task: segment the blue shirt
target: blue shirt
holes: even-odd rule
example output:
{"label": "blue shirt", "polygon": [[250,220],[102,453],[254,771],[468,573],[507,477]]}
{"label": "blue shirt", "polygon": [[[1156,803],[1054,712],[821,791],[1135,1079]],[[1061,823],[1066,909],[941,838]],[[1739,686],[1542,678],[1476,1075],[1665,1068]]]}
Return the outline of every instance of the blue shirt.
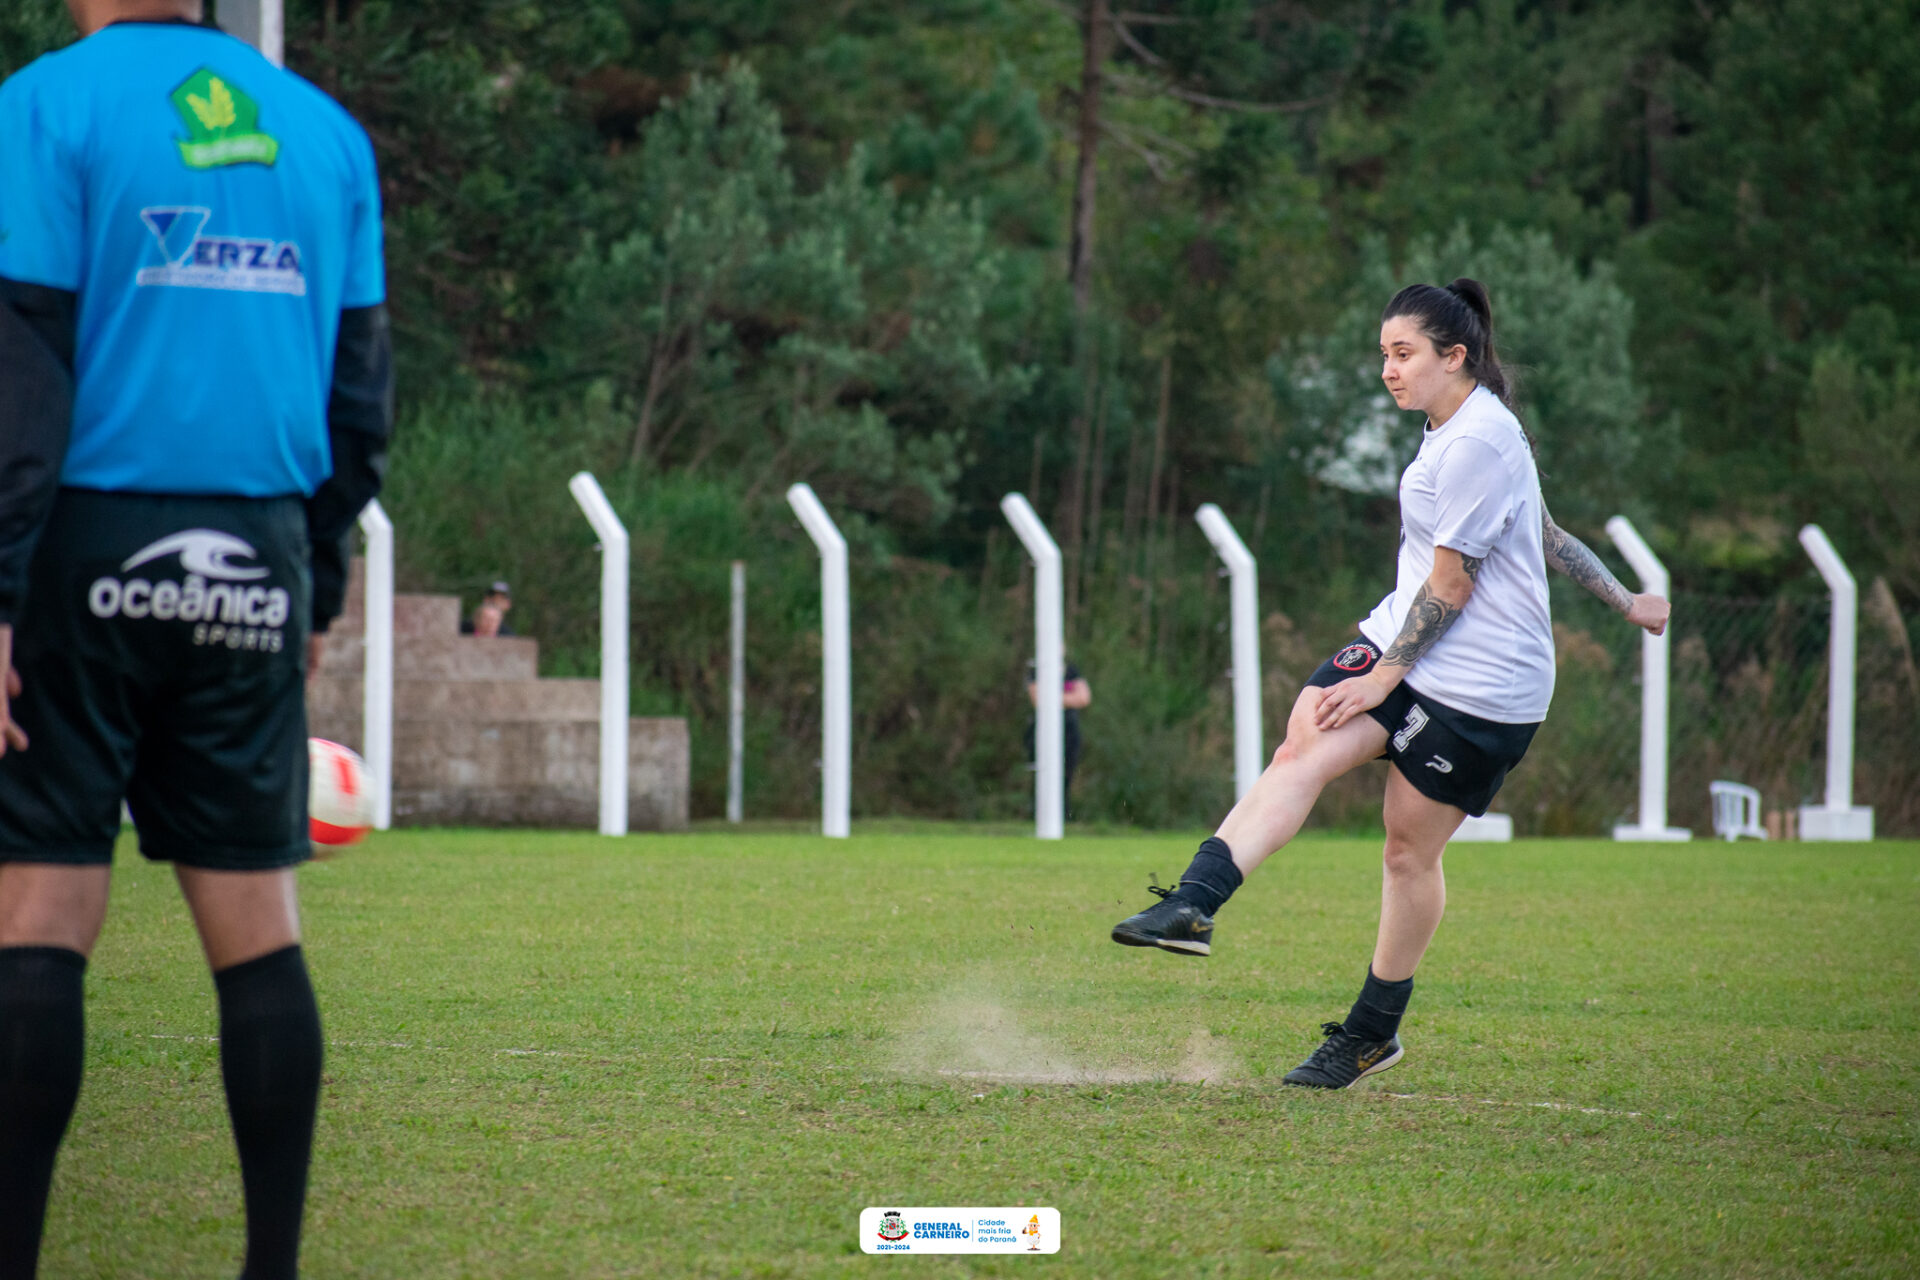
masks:
{"label": "blue shirt", "polygon": [[78,294],[73,422],[61,484],[102,490],[251,496],[310,495],[331,473],[326,415],[340,311],[385,301],[380,207],[372,145],[356,121],[321,91],[218,30],[177,24],[121,24],[36,61],[0,85],[0,276]]}

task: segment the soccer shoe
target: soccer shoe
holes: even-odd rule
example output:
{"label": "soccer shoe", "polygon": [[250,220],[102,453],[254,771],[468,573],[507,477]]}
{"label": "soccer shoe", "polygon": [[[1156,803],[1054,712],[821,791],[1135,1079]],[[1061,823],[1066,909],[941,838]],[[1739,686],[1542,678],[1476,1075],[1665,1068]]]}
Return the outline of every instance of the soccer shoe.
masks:
{"label": "soccer shoe", "polygon": [[1203,956],[1209,955],[1213,921],[1193,904],[1170,896],[1173,891],[1154,884],[1148,890],[1158,896],[1161,901],[1117,924],[1110,933],[1114,942],[1129,946],[1153,946],[1179,954]]}
{"label": "soccer shoe", "polygon": [[1287,1085],[1326,1089],[1345,1089],[1369,1075],[1384,1071],[1397,1064],[1403,1056],[1403,1050],[1396,1036],[1385,1040],[1367,1040],[1350,1033],[1343,1024],[1330,1022],[1321,1025],[1325,1039],[1307,1060],[1282,1078]]}

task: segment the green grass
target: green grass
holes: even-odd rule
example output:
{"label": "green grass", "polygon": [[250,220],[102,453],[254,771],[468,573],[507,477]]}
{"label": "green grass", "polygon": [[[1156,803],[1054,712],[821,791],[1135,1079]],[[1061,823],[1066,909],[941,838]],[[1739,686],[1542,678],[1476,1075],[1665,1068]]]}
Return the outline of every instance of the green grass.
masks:
{"label": "green grass", "polygon": [[[946,1276],[1048,1273],[1064,1276],[1910,1276],[1920,1269],[1919,844],[1626,846],[1574,841],[1455,848],[1449,915],[1422,972],[1399,1069],[1341,1095],[1301,1093],[1278,1082],[1351,999],[1369,953],[1378,900],[1377,842],[1304,840],[1254,877],[1223,917],[1215,956],[1203,962],[1113,947],[1105,930],[1184,866],[1188,837],[1073,839],[1060,844],[908,828],[836,842],[780,832],[633,838],[494,832],[395,832],[301,874],[308,946],[330,1044],[304,1255],[310,1277]],[[220,1091],[212,989],[170,876],[122,848],[108,926],[89,974],[89,1074],[56,1178],[43,1277],[186,1277],[236,1273],[241,1236],[238,1179]],[[853,1252],[863,1205],[1026,1204],[1059,1207],[1065,1246],[1055,1258],[877,1259]]]}

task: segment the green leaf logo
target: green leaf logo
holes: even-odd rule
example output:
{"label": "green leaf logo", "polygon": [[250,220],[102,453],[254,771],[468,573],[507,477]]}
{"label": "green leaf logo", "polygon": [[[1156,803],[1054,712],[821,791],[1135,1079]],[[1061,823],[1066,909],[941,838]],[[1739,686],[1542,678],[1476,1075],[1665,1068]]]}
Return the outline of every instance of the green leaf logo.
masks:
{"label": "green leaf logo", "polygon": [[205,169],[248,163],[274,165],[278,153],[279,141],[258,129],[259,106],[243,89],[204,66],[175,89],[169,98],[189,137],[178,142],[183,162],[190,168]]}
{"label": "green leaf logo", "polygon": [[219,131],[230,127],[235,123],[237,115],[233,95],[224,82],[217,77],[210,77],[208,84],[208,97],[204,98],[190,92],[186,96],[187,104],[204,127],[211,131]]}

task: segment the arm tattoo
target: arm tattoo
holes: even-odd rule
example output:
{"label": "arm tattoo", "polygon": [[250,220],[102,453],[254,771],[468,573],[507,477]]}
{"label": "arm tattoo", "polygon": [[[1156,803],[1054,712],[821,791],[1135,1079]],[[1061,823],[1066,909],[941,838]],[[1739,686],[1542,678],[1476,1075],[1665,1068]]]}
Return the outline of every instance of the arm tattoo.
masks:
{"label": "arm tattoo", "polygon": [[1463,570],[1470,580],[1477,581],[1477,576],[1484,562],[1484,557],[1479,558],[1462,556],[1462,563]]}
{"label": "arm tattoo", "polygon": [[1625,615],[1632,606],[1633,596],[1582,541],[1558,527],[1548,515],[1543,515],[1543,547],[1546,565],[1560,571],[1619,613]]}
{"label": "arm tattoo", "polygon": [[1423,583],[1409,608],[1407,616],[1399,635],[1380,661],[1379,665],[1410,668],[1433,647],[1460,616],[1463,606],[1454,605],[1431,594],[1427,585]]}

